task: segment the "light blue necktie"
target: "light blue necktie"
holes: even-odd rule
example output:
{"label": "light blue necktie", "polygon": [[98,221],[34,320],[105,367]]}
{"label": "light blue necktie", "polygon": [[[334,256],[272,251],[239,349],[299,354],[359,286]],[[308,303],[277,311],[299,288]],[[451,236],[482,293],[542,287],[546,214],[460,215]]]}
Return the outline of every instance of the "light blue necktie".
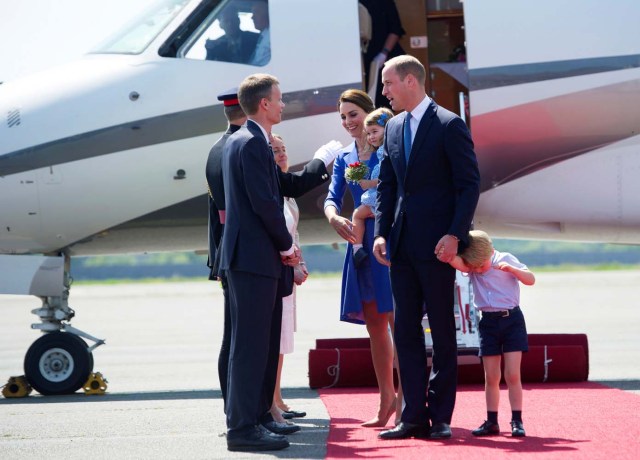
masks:
{"label": "light blue necktie", "polygon": [[405,159],[407,164],[408,164],[410,153],[411,152],[412,138],[410,125],[411,113],[407,111],[407,115],[405,119],[403,135],[405,155]]}

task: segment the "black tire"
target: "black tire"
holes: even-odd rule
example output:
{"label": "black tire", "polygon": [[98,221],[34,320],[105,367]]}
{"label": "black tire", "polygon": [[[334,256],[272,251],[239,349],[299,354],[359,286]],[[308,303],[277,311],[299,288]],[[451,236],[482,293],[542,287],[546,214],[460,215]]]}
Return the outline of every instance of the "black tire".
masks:
{"label": "black tire", "polygon": [[[89,352],[89,369],[87,375],[87,379],[82,383],[84,384],[88,378],[91,373],[93,372],[94,364],[94,358],[92,352]],[[67,334],[75,339],[83,348],[87,348],[88,350],[88,346],[86,342],[80,337],[76,335],[71,333],[67,333]]]}
{"label": "black tire", "polygon": [[33,343],[26,353],[24,363],[25,376],[32,387],[43,395],[58,395],[75,393],[85,383],[93,369],[93,357],[83,339],[73,334],[64,332],[51,332],[41,337]]}

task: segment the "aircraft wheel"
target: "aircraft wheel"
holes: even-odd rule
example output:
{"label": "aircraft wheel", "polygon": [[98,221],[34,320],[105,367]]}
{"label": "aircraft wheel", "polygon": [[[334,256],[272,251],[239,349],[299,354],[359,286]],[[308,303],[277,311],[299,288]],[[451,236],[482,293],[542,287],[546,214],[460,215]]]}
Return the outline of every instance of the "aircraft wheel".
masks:
{"label": "aircraft wheel", "polygon": [[33,343],[25,355],[24,366],[25,375],[31,386],[43,395],[57,395],[74,393],[85,383],[93,369],[93,356],[84,340],[74,334],[63,332],[53,332],[44,335]]}

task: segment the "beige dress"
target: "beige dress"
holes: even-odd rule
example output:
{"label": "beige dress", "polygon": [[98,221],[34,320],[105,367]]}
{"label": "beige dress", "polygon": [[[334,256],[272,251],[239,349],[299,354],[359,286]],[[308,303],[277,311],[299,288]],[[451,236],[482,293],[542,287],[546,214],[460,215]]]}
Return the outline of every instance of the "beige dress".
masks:
{"label": "beige dress", "polygon": [[[288,354],[293,352],[294,346],[294,333],[296,329],[296,285],[294,284],[292,294],[282,299],[283,304],[283,308],[281,332],[280,351],[281,354]],[[292,236],[295,246],[300,247],[299,235],[297,229],[299,217],[299,210],[297,204],[293,198],[284,198],[284,214],[288,230]]]}

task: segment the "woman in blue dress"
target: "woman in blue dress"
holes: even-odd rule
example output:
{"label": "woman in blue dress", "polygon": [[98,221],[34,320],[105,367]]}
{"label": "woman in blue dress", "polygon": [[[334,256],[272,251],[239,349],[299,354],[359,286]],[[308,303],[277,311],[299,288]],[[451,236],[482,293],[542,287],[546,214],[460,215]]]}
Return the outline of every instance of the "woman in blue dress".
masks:
{"label": "woman in blue dress", "polygon": [[[341,304],[340,320],[360,324],[365,324],[370,338],[372,359],[380,394],[380,404],[377,415],[369,421],[364,422],[361,426],[383,427],[396,410],[396,405],[401,406],[401,398],[396,398],[393,380],[393,370],[394,348],[390,332],[393,328],[393,307],[388,268],[378,263],[374,257],[367,257],[357,269],[354,267],[352,244],[355,240],[350,220],[340,215],[345,191],[349,189],[356,208],[361,204],[361,197],[364,191],[360,185],[347,182],[344,175],[348,165],[359,161],[368,165],[371,172],[379,161],[373,149],[366,141],[366,134],[364,130],[364,121],[368,113],[374,111],[374,105],[367,93],[361,90],[351,89],[342,93],[338,101],[338,108],[343,126],[355,141],[339,154],[334,163],[332,179],[324,206],[325,215],[340,237],[348,242],[342,277]],[[366,219],[364,245],[370,251],[373,245],[374,219]]]}

